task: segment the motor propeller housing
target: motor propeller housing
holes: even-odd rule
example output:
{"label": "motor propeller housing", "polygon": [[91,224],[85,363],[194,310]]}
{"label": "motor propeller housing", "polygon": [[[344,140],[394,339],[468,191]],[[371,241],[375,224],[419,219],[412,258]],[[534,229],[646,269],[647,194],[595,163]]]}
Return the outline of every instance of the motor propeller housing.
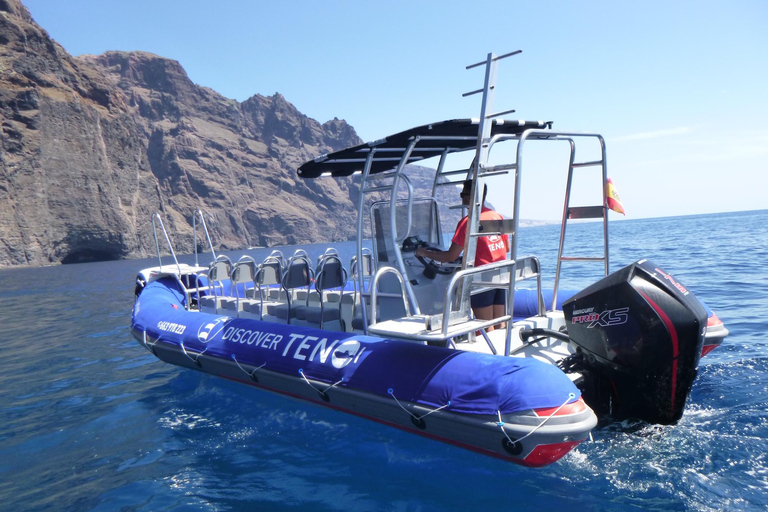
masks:
{"label": "motor propeller housing", "polygon": [[676,279],[649,260],[640,260],[610,275],[578,293],[563,303],[568,335],[582,357],[585,399],[598,413],[607,414],[615,419],[638,418],[652,423],[669,424],[677,422],[681,416],[696,374],[707,324],[707,312],[695,296]]}

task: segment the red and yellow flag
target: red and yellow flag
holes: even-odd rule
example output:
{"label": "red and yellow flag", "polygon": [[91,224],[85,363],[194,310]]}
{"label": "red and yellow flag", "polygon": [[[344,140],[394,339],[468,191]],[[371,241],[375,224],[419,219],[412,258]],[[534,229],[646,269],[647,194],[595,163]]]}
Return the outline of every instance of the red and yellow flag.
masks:
{"label": "red and yellow flag", "polygon": [[621,202],[620,198],[613,185],[612,180],[608,177],[606,184],[606,196],[607,204],[608,208],[621,214],[625,216],[625,211]]}

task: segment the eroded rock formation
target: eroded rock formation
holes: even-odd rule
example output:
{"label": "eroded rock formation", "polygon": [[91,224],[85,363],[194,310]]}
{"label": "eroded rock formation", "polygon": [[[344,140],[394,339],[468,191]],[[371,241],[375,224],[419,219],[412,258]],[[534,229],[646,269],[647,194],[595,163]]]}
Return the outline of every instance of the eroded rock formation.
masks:
{"label": "eroded rock formation", "polygon": [[258,94],[241,103],[191,82],[178,62],[143,52],[110,52],[97,56],[72,57],[33,21],[27,9],[17,0],[0,0],[0,117],[2,141],[0,167],[0,265],[32,265],[148,256],[154,254],[150,215],[159,210],[174,242],[182,253],[191,251],[191,217],[198,207],[210,213],[209,227],[216,246],[222,249],[348,239],[354,236],[352,223],[339,221],[354,212],[355,190],[346,180],[298,180],[295,171],[302,162],[319,154],[361,142],[352,127],[338,118],[322,124],[303,115],[279,94],[267,98]]}

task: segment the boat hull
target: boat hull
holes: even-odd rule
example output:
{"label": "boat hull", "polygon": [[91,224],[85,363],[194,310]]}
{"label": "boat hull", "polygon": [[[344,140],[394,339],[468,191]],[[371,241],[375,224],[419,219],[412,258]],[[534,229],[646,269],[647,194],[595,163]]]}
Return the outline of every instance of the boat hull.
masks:
{"label": "boat hull", "polygon": [[172,279],[166,278],[149,284],[137,299],[132,320],[132,334],[158,358],[171,364],[197,370],[355,415],[426,437],[527,466],[540,467],[558,460],[585,438],[598,421],[580,397],[580,392],[558,368],[535,360],[491,356],[387,339],[187,311],[184,307],[182,294]]}

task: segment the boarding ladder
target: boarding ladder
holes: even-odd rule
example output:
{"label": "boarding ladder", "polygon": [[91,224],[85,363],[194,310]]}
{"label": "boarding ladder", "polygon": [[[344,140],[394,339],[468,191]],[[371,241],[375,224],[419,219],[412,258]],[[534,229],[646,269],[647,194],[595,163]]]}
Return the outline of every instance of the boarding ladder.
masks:
{"label": "boarding ladder", "polygon": [[[473,198],[468,208],[467,231],[463,253],[462,270],[474,268],[477,243],[479,237],[496,235],[503,236],[514,232],[514,221],[480,221],[483,202],[483,193],[486,183],[486,178],[491,175],[508,172],[514,165],[504,169],[490,168],[486,166],[490,150],[491,132],[493,120],[498,117],[515,112],[515,110],[492,112],[495,98],[498,65],[501,60],[522,53],[521,49],[499,56],[489,53],[485,60],[466,66],[467,70],[485,65],[484,87],[480,89],[464,93],[463,97],[482,94],[478,141],[474,161],[465,178],[473,180],[469,196]],[[468,275],[461,290],[460,302],[462,315],[469,315],[470,294],[476,275]],[[514,287],[510,288],[508,300],[509,308],[507,313],[512,314]],[[515,273],[515,255],[513,251],[511,273]],[[510,335],[512,329],[507,329],[507,339]]]}
{"label": "boarding ladder", "polygon": [[[413,300],[410,284],[399,276],[404,298],[407,291],[406,309],[409,302],[416,310],[413,315],[406,313],[407,318],[378,324],[375,330],[377,334],[389,334],[416,340],[442,342],[461,335],[480,330],[494,353],[494,348],[485,334],[484,329],[499,322],[511,322],[514,302],[514,283],[518,280],[528,278],[517,271],[517,263],[514,259],[474,268],[474,263],[478,238],[484,236],[514,234],[515,219],[500,221],[480,221],[485,179],[493,175],[504,174],[516,168],[515,164],[490,168],[486,166],[491,144],[491,130],[495,118],[514,112],[514,109],[490,114],[494,102],[498,61],[522,52],[518,50],[501,56],[488,54],[486,60],[465,67],[470,69],[485,65],[485,76],[483,88],[463,94],[464,97],[482,93],[481,112],[473,164],[469,170],[451,171],[444,170],[445,158],[451,149],[447,148],[440,159],[433,183],[432,196],[435,197],[438,187],[456,185],[456,176],[472,181],[470,194],[473,199],[469,205],[467,215],[467,229],[461,269],[454,276],[446,292],[443,313],[425,318],[419,314],[417,301]],[[506,316],[489,321],[474,320],[470,310],[470,296],[473,289],[487,287],[507,288],[508,306]],[[397,171],[398,175],[418,140],[413,140],[399,164]],[[383,272],[379,271],[375,277],[372,286],[372,307],[376,305],[376,281]],[[512,329],[507,329],[505,355],[509,355],[510,340]],[[458,304],[458,310],[452,310],[451,304]],[[398,324],[388,332],[388,325]],[[428,327],[424,331],[424,321]],[[520,268],[527,268],[527,263]]]}
{"label": "boarding ladder", "polygon": [[[485,65],[485,79],[483,88],[466,93],[464,97],[482,93],[480,122],[478,126],[476,150],[474,164],[469,171],[460,171],[466,179],[472,179],[471,195],[474,199],[470,204],[468,213],[467,234],[461,271],[473,269],[476,250],[477,238],[482,236],[503,235],[514,231],[514,223],[501,221],[489,222],[479,222],[482,204],[482,193],[487,175],[508,172],[508,169],[487,170],[485,165],[490,148],[491,129],[494,118],[513,112],[514,109],[490,114],[494,102],[498,61],[522,52],[518,50],[501,56],[488,54],[486,60],[466,67],[470,69]],[[362,240],[363,230],[363,218],[362,214],[366,195],[374,192],[385,191],[390,193],[390,228],[394,241],[396,261],[392,265],[405,275],[405,266],[398,245],[407,237],[409,233],[397,233],[396,216],[397,192],[400,179],[404,180],[408,188],[408,226],[410,226],[411,206],[413,192],[410,184],[402,173],[404,167],[421,139],[415,136],[402,151],[395,171],[376,175],[370,175],[371,164],[377,150],[376,143],[372,143],[367,151],[366,162],[363,172],[358,211],[358,240]],[[460,293],[458,317],[470,318],[469,299],[474,280],[482,277],[476,272],[466,273]],[[406,280],[402,284],[406,307],[412,309],[414,314],[420,314],[418,303],[410,282]],[[447,177],[451,172],[443,172],[444,154],[440,161],[433,186],[433,197],[437,186],[455,184],[450,181],[438,184],[439,177]],[[384,178],[391,178],[391,183],[379,185]],[[508,271],[509,275],[514,275],[514,262]],[[368,324],[364,315],[364,325]],[[362,245],[358,244],[358,252]],[[366,316],[366,308],[362,312]]]}
{"label": "boarding ladder", "polygon": [[[598,137],[601,148],[601,159],[593,161],[575,162],[575,144],[572,138],[570,142],[570,157],[559,243],[553,296],[552,309],[556,308],[561,269],[564,262],[602,262],[604,266],[604,273],[607,277],[609,270],[608,216],[606,191],[607,173],[605,144],[602,137]],[[565,256],[564,251],[566,228],[569,220],[577,219],[602,219],[603,231],[603,254],[594,256]],[[571,206],[571,190],[574,176],[582,176],[587,168],[600,168],[602,189],[601,193],[602,205],[586,206]]]}

